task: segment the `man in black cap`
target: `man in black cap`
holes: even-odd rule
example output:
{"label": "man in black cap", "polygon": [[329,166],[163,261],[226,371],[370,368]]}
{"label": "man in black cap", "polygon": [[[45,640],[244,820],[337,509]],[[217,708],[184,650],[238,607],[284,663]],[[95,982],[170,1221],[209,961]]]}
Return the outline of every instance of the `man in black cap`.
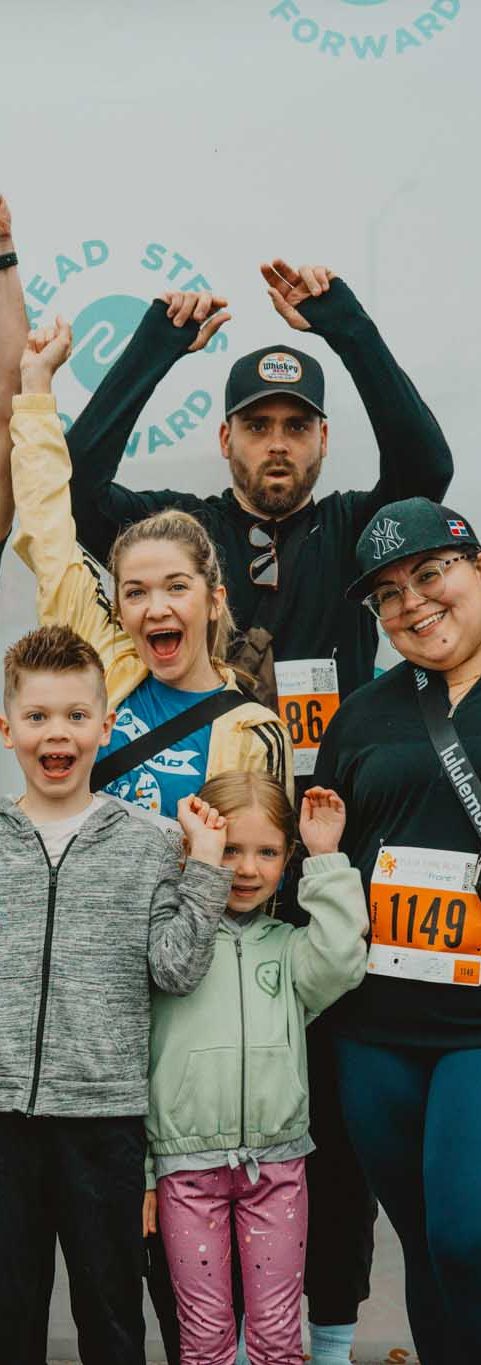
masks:
{"label": "man in black cap", "polygon": [[227,381],[225,418],[220,429],[221,450],[231,467],[233,487],[219,496],[201,498],[194,492],[166,489],[137,492],[113,482],[127,440],[141,410],[159,380],[184,353],[201,350],[227,318],[225,299],[207,294],[171,293],[153,303],[129,344],[67,436],[73,464],[72,497],[79,538],[90,553],[104,564],[119,528],[169,505],[193,512],[207,528],[221,551],[231,605],[239,633],[261,632],[249,640],[251,672],[256,673],[256,650],[269,689],[269,668],[264,666],[271,636],[280,708],[291,729],[298,773],[312,774],[319,738],[339,699],[372,677],[377,641],[376,623],[344,601],[344,589],[353,576],[356,540],[375,510],[389,500],[419,494],[440,500],[452,476],[452,459],[440,427],[347,285],[323,267],[303,266],[298,272],[279,259],[261,269],[276,311],[293,329],[319,334],[340,355],[353,378],[372,423],[380,451],[380,477],[373,490],[332,494],[315,503],[311,495],[328,448],[323,373],[314,358],[281,342],[240,358],[233,367]]}

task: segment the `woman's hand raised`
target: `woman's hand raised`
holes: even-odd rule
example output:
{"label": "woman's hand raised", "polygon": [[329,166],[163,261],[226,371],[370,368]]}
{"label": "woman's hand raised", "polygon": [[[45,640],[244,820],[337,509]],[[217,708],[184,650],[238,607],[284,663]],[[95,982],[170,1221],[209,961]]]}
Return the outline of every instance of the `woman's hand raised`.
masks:
{"label": "woman's hand raised", "polygon": [[54,325],[48,328],[41,328],[29,332],[26,345],[22,355],[20,364],[22,381],[22,393],[50,393],[53,376],[58,368],[68,359],[72,350],[72,331],[70,325],[58,315]]}

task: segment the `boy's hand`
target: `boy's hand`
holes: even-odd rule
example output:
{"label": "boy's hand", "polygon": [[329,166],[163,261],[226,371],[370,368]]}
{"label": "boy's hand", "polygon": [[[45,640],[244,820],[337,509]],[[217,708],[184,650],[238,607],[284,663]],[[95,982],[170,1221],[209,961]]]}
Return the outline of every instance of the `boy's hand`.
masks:
{"label": "boy's hand", "polygon": [[345,804],[333,790],[314,786],[306,792],[302,802],[301,813],[299,825],[301,837],[311,856],[318,854],[336,852],[345,827],[346,819]]}
{"label": "boy's hand", "polygon": [[168,305],[167,314],[176,328],[182,327],[187,321],[191,319],[199,324],[199,332],[195,340],[189,348],[189,352],[194,352],[202,350],[223,324],[231,319],[231,314],[226,311],[227,300],[222,296],[216,296],[206,291],[197,292],[191,291],[166,291],[159,297]]}
{"label": "boy's hand", "polygon": [[51,389],[51,381],[56,371],[70,356],[72,348],[72,331],[70,325],[57,315],[54,326],[29,332],[26,345],[20,363],[23,393],[49,393]]}
{"label": "boy's hand", "polygon": [[177,817],[184,833],[188,846],[189,856],[212,866],[221,867],[227,833],[227,821],[216,809],[194,794],[180,800],[178,804]]}
{"label": "boy's hand", "polygon": [[303,265],[297,270],[280,258],[274,258],[273,262],[260,265],[261,272],[268,285],[268,293],[275,309],[292,328],[299,330],[310,330],[310,325],[298,310],[297,305],[310,297],[319,297],[329,290],[331,280],[335,277],[334,272],[323,266]]}
{"label": "boy's hand", "polygon": [[156,1232],[157,1226],[157,1199],[155,1190],[147,1190],[144,1196],[142,1216],[143,1226],[143,1237],[145,1238],[150,1234]]}

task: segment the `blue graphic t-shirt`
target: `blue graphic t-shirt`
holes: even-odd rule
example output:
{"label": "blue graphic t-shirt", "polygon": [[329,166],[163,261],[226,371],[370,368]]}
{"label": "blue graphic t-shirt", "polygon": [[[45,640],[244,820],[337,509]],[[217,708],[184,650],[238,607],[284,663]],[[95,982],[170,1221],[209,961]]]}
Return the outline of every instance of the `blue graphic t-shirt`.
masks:
{"label": "blue graphic t-shirt", "polygon": [[[178,799],[198,791],[205,781],[211,730],[211,724],[207,724],[110,783],[105,790],[115,796],[139,805],[154,815],[176,818]],[[109,746],[99,750],[98,759],[103,758],[216,692],[223,690],[223,686],[207,692],[194,692],[175,689],[149,675],[119,706]]]}

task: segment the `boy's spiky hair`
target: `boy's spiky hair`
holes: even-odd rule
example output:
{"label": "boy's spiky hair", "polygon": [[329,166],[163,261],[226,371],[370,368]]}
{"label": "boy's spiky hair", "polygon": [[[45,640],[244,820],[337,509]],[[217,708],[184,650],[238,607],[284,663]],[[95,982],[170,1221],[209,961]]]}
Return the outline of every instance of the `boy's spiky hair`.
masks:
{"label": "boy's spiky hair", "polygon": [[42,671],[65,672],[76,670],[83,671],[93,667],[98,673],[99,691],[103,704],[107,705],[107,697],[104,666],[96,650],[68,626],[43,626],[26,634],[18,641],[7,649],[4,661],[4,705],[6,711],[18,689],[22,673]]}

